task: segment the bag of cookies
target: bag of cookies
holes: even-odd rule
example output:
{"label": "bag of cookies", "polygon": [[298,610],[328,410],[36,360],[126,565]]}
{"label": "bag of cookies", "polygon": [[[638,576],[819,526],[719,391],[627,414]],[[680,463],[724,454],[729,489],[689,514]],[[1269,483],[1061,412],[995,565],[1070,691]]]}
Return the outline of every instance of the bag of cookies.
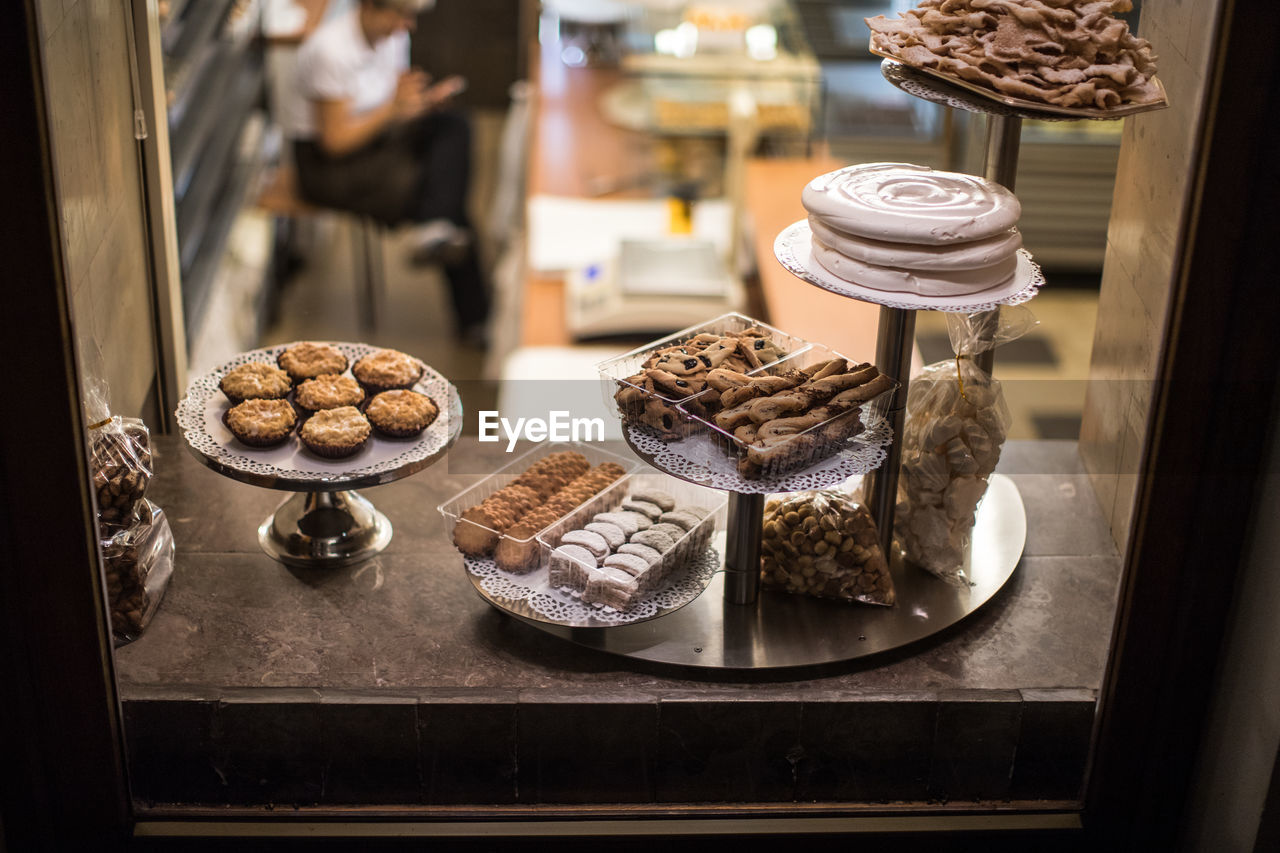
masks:
{"label": "bag of cookies", "polygon": [[1027,308],[1004,306],[997,312],[946,315],[955,359],[930,364],[910,380],[902,442],[902,463],[895,516],[895,535],[908,560],[947,581],[961,586],[967,583],[964,566],[979,503],[996,466],[1011,420],[999,381],[973,363],[972,356],[1022,336],[1038,322]]}
{"label": "bag of cookies", "polygon": [[174,539],[163,511],[144,497],[154,472],[149,429],[142,420],[111,415],[107,382],[97,377],[102,374],[100,353],[90,353],[87,360],[88,376],[84,382],[84,413],[88,429],[90,477],[95,499],[98,537],[103,559],[112,628],[117,644],[136,639],[148,624],[165,591],[173,567]]}
{"label": "bag of cookies", "polygon": [[130,524],[138,515],[137,510],[153,475],[153,470],[149,431],[144,422],[138,419],[115,416],[92,425],[90,432],[90,465],[96,502],[96,511],[100,526],[118,528]]}
{"label": "bag of cookies", "polygon": [[867,508],[843,493],[825,490],[771,498],[766,505],[763,522],[761,578],[763,588],[843,601],[893,606],[895,600],[895,590],[886,559],[881,549],[876,525]]}
{"label": "bag of cookies", "polygon": [[136,509],[134,520],[128,527],[100,526],[100,540],[112,630],[118,645],[136,639],[148,625],[159,604],[173,570],[174,540],[164,512],[149,501],[142,499]]}

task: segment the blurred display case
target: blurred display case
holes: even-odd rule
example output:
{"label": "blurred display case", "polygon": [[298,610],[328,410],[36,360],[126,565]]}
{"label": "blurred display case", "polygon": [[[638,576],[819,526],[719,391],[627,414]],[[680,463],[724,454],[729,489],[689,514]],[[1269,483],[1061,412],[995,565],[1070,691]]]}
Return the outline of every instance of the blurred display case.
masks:
{"label": "blurred display case", "polygon": [[258,35],[260,0],[172,0],[161,7],[160,32],[184,318],[188,338],[195,336],[209,307],[215,278],[231,229],[262,166],[264,158],[261,134],[265,82],[262,45]]}
{"label": "blurred display case", "polygon": [[744,0],[734,3],[637,3],[623,28],[620,66],[627,80],[607,94],[601,106],[609,120],[632,129],[672,135],[725,134],[737,116],[743,116],[758,132],[809,135],[819,114],[821,101],[821,70],[790,4],[773,0]]}

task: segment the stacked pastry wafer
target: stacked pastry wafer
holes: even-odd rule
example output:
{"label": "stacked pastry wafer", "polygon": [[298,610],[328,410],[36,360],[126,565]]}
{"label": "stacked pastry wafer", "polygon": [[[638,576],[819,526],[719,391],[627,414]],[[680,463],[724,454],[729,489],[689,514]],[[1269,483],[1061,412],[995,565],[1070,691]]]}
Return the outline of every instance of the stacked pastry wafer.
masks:
{"label": "stacked pastry wafer", "polygon": [[815,178],[802,191],[802,202],[809,214],[814,259],[828,272],[845,281],[876,290],[934,296],[951,296],[975,293],[1008,284],[1015,275],[1021,235],[1014,226],[1021,213],[1017,198],[1002,186],[978,177],[899,163],[873,163],[850,166]]}
{"label": "stacked pastry wafer", "polygon": [[[775,361],[785,354],[763,329],[753,327],[739,332],[724,334],[703,333],[679,344],[654,350],[645,361],[641,372],[628,378],[614,396],[624,416],[645,426],[663,438],[679,438],[686,434],[687,417],[670,402],[693,397],[707,388],[707,372],[720,367],[745,372]],[[684,408],[699,416],[713,414],[703,408],[702,398],[688,400]]]}
{"label": "stacked pastry wafer", "polygon": [[1154,80],[1157,60],[1148,41],[1131,35],[1126,23],[1111,13],[1131,11],[1131,0],[925,0],[899,18],[876,17],[865,19],[872,32],[872,47],[912,66],[940,71],[1008,96],[1069,108],[1112,109],[1123,104],[1158,103],[1162,93]]}
{"label": "stacked pastry wafer", "polygon": [[[455,546],[467,556],[482,557],[494,554],[504,538],[518,535],[527,539],[569,510],[585,501],[624,473],[622,467],[608,462],[591,469],[586,457],[574,451],[564,451],[551,454],[537,461],[510,483],[481,502],[463,512],[454,530],[453,539]],[[526,549],[504,551],[504,560],[516,571],[532,569]],[[529,530],[530,526],[539,523],[539,527]]]}
{"label": "stacked pastry wafer", "polygon": [[549,582],[552,587],[578,592],[584,602],[625,610],[640,596],[665,582],[674,568],[684,559],[705,547],[713,531],[709,510],[695,505],[679,504],[667,493],[657,490],[638,490],[631,494],[614,510],[595,514],[582,528],[564,533],[550,557]]}
{"label": "stacked pastry wafer", "polygon": [[864,429],[860,415],[847,414],[894,386],[894,382],[869,363],[852,364],[839,357],[798,369],[787,370],[774,375],[750,377],[724,369],[710,371],[708,384],[719,393],[720,410],[713,422],[734,441],[721,444],[738,452],[738,472],[748,478],[772,477],[811,462],[828,449],[838,449],[844,440]]}

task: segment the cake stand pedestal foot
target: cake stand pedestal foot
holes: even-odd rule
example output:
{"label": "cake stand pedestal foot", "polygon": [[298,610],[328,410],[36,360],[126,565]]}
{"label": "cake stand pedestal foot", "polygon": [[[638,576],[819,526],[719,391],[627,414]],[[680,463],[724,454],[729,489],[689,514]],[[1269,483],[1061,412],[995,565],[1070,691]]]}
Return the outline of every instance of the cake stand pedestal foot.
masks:
{"label": "cake stand pedestal foot", "polygon": [[382,551],[390,541],[393,532],[389,520],[365,498],[352,489],[329,492],[300,492],[289,497],[259,526],[258,541],[267,554],[286,565],[312,568],[345,566],[365,560]]}

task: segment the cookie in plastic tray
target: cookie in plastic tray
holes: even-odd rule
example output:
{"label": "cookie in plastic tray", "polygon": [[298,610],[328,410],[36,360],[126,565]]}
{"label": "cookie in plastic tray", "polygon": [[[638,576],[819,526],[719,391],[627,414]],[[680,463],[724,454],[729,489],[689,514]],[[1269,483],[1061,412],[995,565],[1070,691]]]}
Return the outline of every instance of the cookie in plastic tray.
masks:
{"label": "cookie in plastic tray", "polygon": [[749,375],[795,356],[809,347],[808,342],[741,314],[729,313],[704,323],[680,331],[645,346],[598,364],[607,405],[615,405],[626,425],[638,425],[647,431],[666,439],[678,439],[701,427],[690,420],[689,413],[712,414],[714,410],[705,410],[701,401],[714,402],[702,394],[707,388],[706,376],[711,369],[722,368]]}
{"label": "cookie in plastic tray", "polygon": [[707,416],[690,413],[691,418],[708,428],[709,434],[723,452],[737,459],[738,473],[748,479],[773,479],[801,471],[842,451],[872,421],[883,417],[899,384],[868,363],[859,363],[821,345],[812,345],[807,350],[747,377],[722,370],[709,372],[707,396],[719,395],[716,414]]}
{"label": "cookie in plastic tray", "polygon": [[549,574],[548,587],[582,598],[583,602],[625,610],[648,594],[680,579],[686,566],[707,548],[716,530],[727,522],[727,497],[724,493],[657,474],[634,474],[611,485],[593,503],[576,510],[538,535]]}

